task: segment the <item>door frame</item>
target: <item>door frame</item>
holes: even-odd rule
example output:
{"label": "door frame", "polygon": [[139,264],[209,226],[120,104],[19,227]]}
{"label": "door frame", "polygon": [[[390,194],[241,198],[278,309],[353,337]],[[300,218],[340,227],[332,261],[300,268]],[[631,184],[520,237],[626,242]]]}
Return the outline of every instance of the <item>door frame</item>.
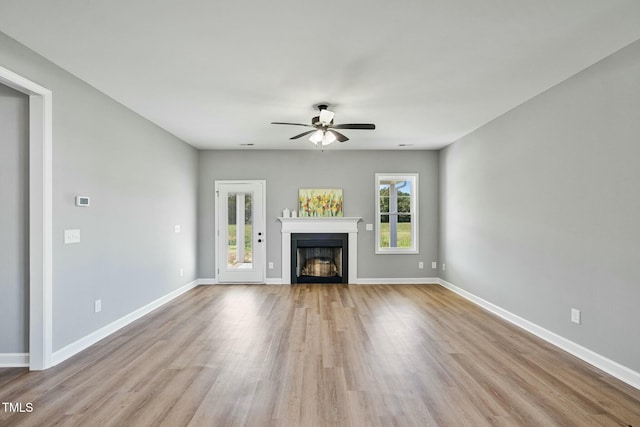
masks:
{"label": "door frame", "polygon": [[0,83],[12,88],[29,96],[29,307],[29,342],[28,365],[31,370],[43,370],[52,366],[52,197],[52,142],[53,138],[52,125],[52,91],[26,78],[0,66]]}
{"label": "door frame", "polygon": [[[218,214],[219,204],[219,200],[218,196],[219,192],[219,186],[227,184],[260,184],[262,191],[262,206],[260,206],[264,218],[265,226],[264,234],[265,246],[262,252],[262,272],[262,283],[266,283],[267,261],[267,256],[266,245],[267,241],[266,224],[266,180],[216,180],[214,183],[214,215],[215,219],[214,238],[214,253],[215,277],[215,282],[220,284],[219,277],[219,270],[220,266],[218,264],[220,253],[220,244],[221,240],[219,235],[220,225],[219,212]],[[254,210],[256,207],[254,204]]]}

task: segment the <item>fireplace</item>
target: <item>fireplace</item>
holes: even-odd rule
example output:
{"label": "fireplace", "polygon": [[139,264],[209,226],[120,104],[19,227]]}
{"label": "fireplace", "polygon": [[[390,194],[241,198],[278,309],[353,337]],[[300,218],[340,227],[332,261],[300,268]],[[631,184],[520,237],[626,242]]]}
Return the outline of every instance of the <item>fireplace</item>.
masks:
{"label": "fireplace", "polygon": [[348,233],[291,233],[291,283],[348,283]]}
{"label": "fireplace", "polygon": [[[288,284],[297,283],[297,260],[297,248],[295,252],[296,259],[292,260],[292,245],[293,241],[292,234],[305,234],[325,241],[327,235],[346,234],[346,243],[340,236],[342,256],[336,256],[341,264],[341,271],[342,283],[357,283],[357,274],[358,222],[362,221],[360,217],[279,217],[278,220],[282,223],[281,236],[281,272],[282,276],[281,283]],[[322,242],[318,247],[330,248],[326,242]],[[331,266],[316,266],[313,268],[331,268]],[[321,260],[317,262],[327,262],[327,260]],[[324,258],[329,258],[329,256],[320,256]],[[334,264],[338,267],[337,263],[334,259]]]}

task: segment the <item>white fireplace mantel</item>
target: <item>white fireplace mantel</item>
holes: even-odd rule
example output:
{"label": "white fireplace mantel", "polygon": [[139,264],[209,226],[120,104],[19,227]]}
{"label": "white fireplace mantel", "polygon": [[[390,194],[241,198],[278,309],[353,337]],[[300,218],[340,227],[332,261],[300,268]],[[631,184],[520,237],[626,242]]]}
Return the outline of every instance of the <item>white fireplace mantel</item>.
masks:
{"label": "white fireplace mantel", "polygon": [[291,284],[291,233],[347,233],[349,245],[348,250],[348,283],[356,283],[357,277],[357,238],[358,228],[357,223],[361,221],[361,217],[280,217],[276,218],[282,223],[282,252],[281,256],[282,262],[282,283],[287,284]]}

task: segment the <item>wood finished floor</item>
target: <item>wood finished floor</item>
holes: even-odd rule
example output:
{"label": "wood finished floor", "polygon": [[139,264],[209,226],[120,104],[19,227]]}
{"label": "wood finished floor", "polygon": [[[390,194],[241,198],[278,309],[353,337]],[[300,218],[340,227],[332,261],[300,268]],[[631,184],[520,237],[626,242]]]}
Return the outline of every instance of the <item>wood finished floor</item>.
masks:
{"label": "wood finished floor", "polygon": [[492,315],[438,285],[237,285],[198,287],[56,367],[40,373],[22,369],[0,369],[0,402],[32,402],[32,413],[6,413],[0,405],[0,426],[465,426],[640,426],[640,392]]}

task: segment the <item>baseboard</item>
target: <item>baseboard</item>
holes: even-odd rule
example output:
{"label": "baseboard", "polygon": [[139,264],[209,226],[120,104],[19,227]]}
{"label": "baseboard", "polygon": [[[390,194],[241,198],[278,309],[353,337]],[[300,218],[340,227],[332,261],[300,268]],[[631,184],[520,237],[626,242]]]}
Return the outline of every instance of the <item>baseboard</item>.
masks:
{"label": "baseboard", "polygon": [[202,279],[197,279],[197,285],[205,285],[203,286],[215,285],[219,283],[217,279],[218,278],[200,278]]}
{"label": "baseboard", "polygon": [[[216,279],[218,278],[201,278],[203,279],[198,279],[198,285],[202,285],[207,286],[220,284],[220,282]],[[273,285],[278,284],[283,284],[282,279],[283,278],[268,278],[265,280],[265,284],[269,284]]]}
{"label": "baseboard", "polygon": [[531,333],[565,351],[635,388],[640,389],[640,373],[637,372],[567,339],[535,324],[460,288],[442,279],[438,279],[438,283],[444,287],[515,325]]}
{"label": "baseboard", "polygon": [[72,343],[53,353],[52,358],[52,367],[73,356],[131,323],[197,286],[200,280],[195,280],[146,305],[119,319]]}
{"label": "baseboard", "polygon": [[0,353],[0,368],[25,367],[29,367],[29,353]]}
{"label": "baseboard", "polygon": [[423,278],[358,278],[355,284],[438,284],[440,279],[436,278],[427,278],[421,277]]}
{"label": "baseboard", "polygon": [[[437,278],[358,278],[354,284],[439,284],[439,279]],[[283,284],[282,278],[267,278],[266,284],[276,284],[280,285]],[[207,280],[216,280],[214,279],[204,279]],[[202,283],[205,284],[214,284],[212,283]]]}

